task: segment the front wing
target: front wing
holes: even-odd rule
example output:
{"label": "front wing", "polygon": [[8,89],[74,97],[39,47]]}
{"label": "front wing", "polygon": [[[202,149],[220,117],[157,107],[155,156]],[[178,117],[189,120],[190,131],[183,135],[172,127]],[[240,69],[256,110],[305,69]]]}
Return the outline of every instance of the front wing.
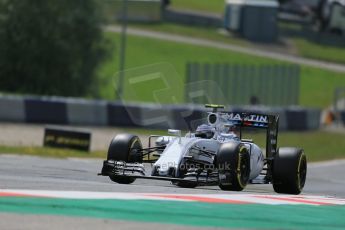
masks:
{"label": "front wing", "polygon": [[[129,177],[139,179],[159,180],[164,181],[169,181],[175,184],[176,183],[181,182],[185,184],[193,184],[196,186],[214,186],[219,185],[219,177],[217,171],[207,172],[203,172],[199,174],[186,174],[184,178],[169,177],[157,176],[147,176],[145,173],[145,168],[143,164],[139,163],[128,163],[120,161],[106,160],[103,164],[102,172],[97,175],[104,176],[116,176]],[[263,176],[262,178],[258,178],[249,182],[252,184],[268,184],[269,182]]]}

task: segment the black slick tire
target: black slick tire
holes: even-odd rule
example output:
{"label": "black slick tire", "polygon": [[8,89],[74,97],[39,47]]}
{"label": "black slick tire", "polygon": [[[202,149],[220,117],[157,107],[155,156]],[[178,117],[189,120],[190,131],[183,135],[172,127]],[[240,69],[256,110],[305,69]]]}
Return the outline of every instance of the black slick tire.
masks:
{"label": "black slick tire", "polygon": [[246,186],[249,180],[250,170],[250,155],[247,148],[241,143],[237,142],[228,142],[222,144],[219,149],[217,155],[217,165],[219,173],[219,186],[222,190],[231,191],[242,191]]}
{"label": "black slick tire", "polygon": [[[142,163],[142,155],[136,151],[142,149],[142,145],[140,140],[137,136],[130,134],[120,134],[113,138],[109,146],[107,157],[107,160],[122,161],[128,163]],[[124,176],[120,176],[116,175],[117,176],[108,176],[112,181],[121,184],[130,184],[134,182],[135,178],[128,177]]]}
{"label": "black slick tire", "polygon": [[273,187],[275,192],[280,193],[288,194],[292,194],[296,195],[301,193],[305,184],[306,180],[307,168],[307,161],[306,156],[303,150],[298,148],[279,148],[278,152],[273,161],[272,180]]}

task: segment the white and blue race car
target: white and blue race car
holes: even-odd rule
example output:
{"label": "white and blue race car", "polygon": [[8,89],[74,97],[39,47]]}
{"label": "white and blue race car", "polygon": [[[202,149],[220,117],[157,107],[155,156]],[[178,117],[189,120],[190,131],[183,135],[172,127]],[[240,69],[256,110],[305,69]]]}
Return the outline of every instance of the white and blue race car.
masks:
{"label": "white and blue race car", "polygon": [[[301,148],[277,148],[278,126],[279,116],[252,113],[236,112],[218,112],[225,106],[213,105],[206,105],[207,109],[212,107],[213,111],[208,113],[207,124],[200,125],[195,132],[189,132],[183,137],[180,130],[168,130],[169,136],[150,136],[147,148],[143,148],[140,140],[136,135],[126,134],[121,134],[114,137],[109,146],[107,158],[104,162],[100,175],[109,176],[112,181],[122,184],[131,184],[137,179],[150,179],[170,181],[178,186],[191,188],[201,185],[218,185],[222,190],[235,191],[242,191],[248,183],[271,184],[276,192],[290,194],[300,194],[306,181],[307,165],[306,155]],[[246,128],[266,130],[266,149],[262,150],[253,140],[242,139],[242,133]],[[150,171],[145,170],[144,162],[153,164]],[[154,146],[151,145],[154,139],[156,140]]]}

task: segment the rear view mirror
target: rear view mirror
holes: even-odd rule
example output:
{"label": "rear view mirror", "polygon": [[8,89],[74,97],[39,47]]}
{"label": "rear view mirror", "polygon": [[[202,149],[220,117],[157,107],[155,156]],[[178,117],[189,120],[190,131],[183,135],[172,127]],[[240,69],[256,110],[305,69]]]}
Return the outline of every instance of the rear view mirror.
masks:
{"label": "rear view mirror", "polygon": [[171,135],[179,137],[179,144],[181,144],[181,130],[179,130],[169,129],[168,131],[169,135]]}
{"label": "rear view mirror", "polygon": [[168,132],[168,134],[175,136],[181,136],[181,130],[179,130],[169,129]]}

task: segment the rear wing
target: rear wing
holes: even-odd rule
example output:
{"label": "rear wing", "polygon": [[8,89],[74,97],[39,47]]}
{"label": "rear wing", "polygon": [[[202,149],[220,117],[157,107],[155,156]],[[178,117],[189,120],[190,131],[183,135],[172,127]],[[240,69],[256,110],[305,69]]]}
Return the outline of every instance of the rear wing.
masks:
{"label": "rear wing", "polygon": [[249,128],[266,129],[266,158],[270,158],[274,157],[277,152],[277,141],[278,137],[279,119],[279,115],[271,115],[255,113],[243,112],[225,112],[227,115],[227,120],[236,126],[240,127],[240,136],[242,139],[242,128]]}

